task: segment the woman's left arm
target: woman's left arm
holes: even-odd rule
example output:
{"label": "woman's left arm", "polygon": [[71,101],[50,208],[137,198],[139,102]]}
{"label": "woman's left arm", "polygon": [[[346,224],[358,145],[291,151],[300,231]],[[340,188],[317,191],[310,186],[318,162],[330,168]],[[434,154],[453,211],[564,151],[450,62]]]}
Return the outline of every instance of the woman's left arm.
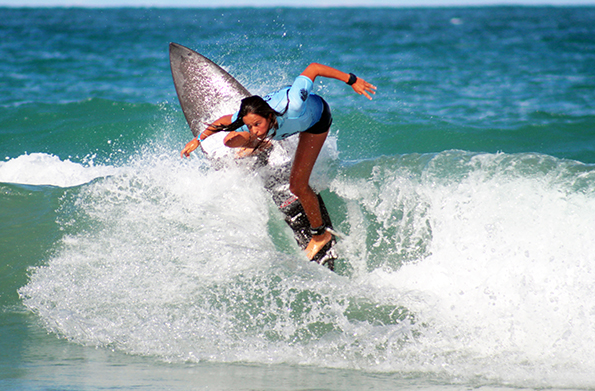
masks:
{"label": "woman's left arm", "polygon": [[[329,66],[317,63],[312,63],[300,74],[307,77],[314,82],[317,76],[336,79],[348,83],[351,79],[353,75],[338,70]],[[372,99],[370,94],[375,94],[376,87],[362,79],[356,76],[355,82],[351,85],[355,92],[361,95],[365,95],[368,99]]]}

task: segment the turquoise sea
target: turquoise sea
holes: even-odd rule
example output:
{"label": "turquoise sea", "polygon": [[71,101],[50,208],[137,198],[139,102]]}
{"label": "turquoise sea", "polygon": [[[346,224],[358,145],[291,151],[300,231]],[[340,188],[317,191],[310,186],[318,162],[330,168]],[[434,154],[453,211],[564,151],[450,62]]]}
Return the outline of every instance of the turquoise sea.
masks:
{"label": "turquoise sea", "polygon": [[[486,7],[482,8],[296,8],[166,9],[0,8],[0,390],[455,390],[594,389],[595,377],[595,7]],[[336,228],[345,235],[339,242],[336,274],[305,260],[256,173],[242,166],[215,171],[200,152],[181,160],[178,152],[192,136],[177,101],[169,69],[168,44],[172,41],[189,47],[216,61],[254,93],[263,94],[290,83],[311,61],[321,62],[360,76],[379,87],[372,102],[357,95],[344,83],[321,79],[314,87],[333,107],[334,125],[311,182],[321,190]]]}

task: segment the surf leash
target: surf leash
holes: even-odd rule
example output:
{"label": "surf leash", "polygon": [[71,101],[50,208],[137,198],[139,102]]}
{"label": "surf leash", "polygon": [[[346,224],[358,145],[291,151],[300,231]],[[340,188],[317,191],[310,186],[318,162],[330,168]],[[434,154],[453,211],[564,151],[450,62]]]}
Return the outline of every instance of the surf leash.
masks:
{"label": "surf leash", "polygon": [[332,228],[326,227],[326,231],[330,233],[336,237],[340,239],[342,239],[346,236],[344,234],[340,233]]}

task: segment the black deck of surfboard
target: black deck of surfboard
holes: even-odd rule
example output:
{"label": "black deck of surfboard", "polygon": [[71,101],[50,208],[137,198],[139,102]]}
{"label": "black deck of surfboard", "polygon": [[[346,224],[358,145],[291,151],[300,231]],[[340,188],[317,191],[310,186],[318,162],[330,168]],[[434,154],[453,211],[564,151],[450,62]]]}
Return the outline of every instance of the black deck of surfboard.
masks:
{"label": "black deck of surfboard", "polygon": [[[305,249],[311,240],[310,223],[300,202],[287,188],[288,187],[279,184],[287,184],[289,180],[289,170],[283,170],[269,175],[266,180],[265,187],[272,196],[272,199],[284,216],[285,221],[292,230],[295,238],[300,248]],[[334,237],[312,260],[327,267],[331,270],[334,270],[334,260],[338,258],[335,248],[336,241]],[[328,228],[333,229],[333,225],[326,207],[320,194],[316,192],[322,214],[323,224]]]}
{"label": "black deck of surfboard", "polygon": [[[170,43],[170,64],[175,86],[179,101],[187,121],[194,136],[198,135],[206,126],[222,116],[237,111],[241,100],[251,94],[242,85],[224,70],[212,61],[192,50],[176,43]],[[300,202],[288,189],[289,167],[284,167],[277,170],[272,170],[270,175],[266,178],[265,188],[271,193],[273,200],[283,214],[286,221],[293,231],[295,239],[301,248],[305,249],[311,238],[309,222]],[[334,262],[337,256],[334,246],[335,238],[311,260],[334,270]],[[332,229],[332,223],[321,196],[317,194],[325,226]],[[273,143],[273,148],[279,147]],[[261,163],[267,163],[265,158]]]}

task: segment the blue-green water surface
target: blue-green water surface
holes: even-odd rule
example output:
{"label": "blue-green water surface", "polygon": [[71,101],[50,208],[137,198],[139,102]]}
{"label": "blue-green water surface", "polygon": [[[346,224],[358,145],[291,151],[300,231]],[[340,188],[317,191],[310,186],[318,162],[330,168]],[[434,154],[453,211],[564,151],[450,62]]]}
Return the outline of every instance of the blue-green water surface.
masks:
{"label": "blue-green water surface", "polygon": [[[595,194],[595,7],[491,7],[487,8],[155,9],[0,8],[0,323],[0,389],[19,390],[180,389],[248,390],[483,389],[592,389],[595,385]],[[359,75],[379,88],[371,102],[336,80],[316,79],[315,88],[332,106],[334,124],[312,180],[322,193],[341,238],[336,274],[306,261],[255,173],[241,167],[215,171],[200,152],[181,160],[178,153],[191,136],[177,100],[168,63],[169,41],[191,47],[224,67],[253,93],[263,94],[288,84],[311,62],[320,62]]]}

